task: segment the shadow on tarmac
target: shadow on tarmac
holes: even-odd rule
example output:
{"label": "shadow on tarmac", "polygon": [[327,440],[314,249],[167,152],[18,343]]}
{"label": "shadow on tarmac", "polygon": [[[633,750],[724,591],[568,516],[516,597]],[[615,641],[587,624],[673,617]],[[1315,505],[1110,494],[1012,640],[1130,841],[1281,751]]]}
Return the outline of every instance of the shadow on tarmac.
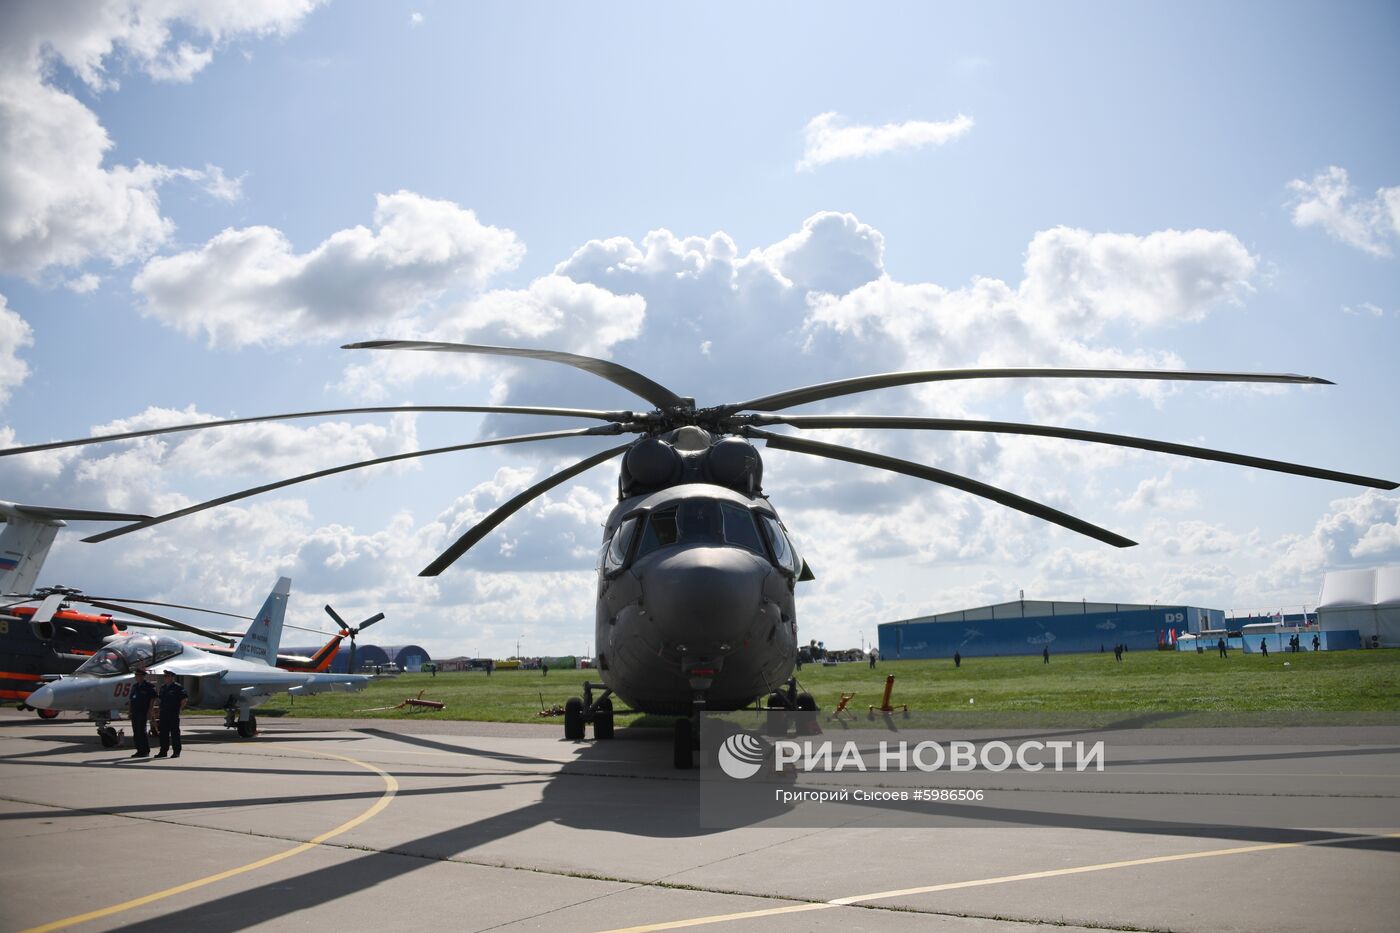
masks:
{"label": "shadow on tarmac", "polygon": [[[463,825],[451,826],[385,850],[369,852],[338,864],[247,889],[120,929],[137,931],[196,928],[207,933],[238,930],[259,923],[273,922],[295,911],[308,910],[409,874],[438,860],[468,860],[469,853],[488,844],[545,823],[643,838],[695,839],[720,831],[700,826],[698,784],[693,773],[660,772],[670,747],[660,741],[581,743],[579,755],[550,776],[531,780],[545,786],[539,802]],[[1052,827],[1262,843],[1294,842],[1376,851],[1400,852],[1400,839],[1353,839],[1354,833],[1088,817],[1009,808],[979,807],[975,818],[1005,827]],[[448,743],[376,729],[363,731],[386,740],[443,751],[479,754]],[[511,786],[518,782],[507,781],[500,784],[399,791],[406,797]],[[621,762],[618,749],[628,746],[633,758],[631,769],[608,768]],[[898,805],[871,802],[871,811],[886,812]],[[947,808],[950,816],[967,815],[964,804]],[[604,853],[600,853],[599,875],[607,875]],[[648,729],[646,739],[670,738]],[[1327,757],[1327,752],[1313,752],[1311,757]],[[499,756],[509,761],[524,756]]]}
{"label": "shadow on tarmac", "polygon": [[[570,744],[579,754],[565,763],[527,756],[497,753],[377,728],[356,729],[362,736],[445,753],[478,756],[515,764],[536,764],[557,770],[549,773],[387,769],[400,778],[498,778],[490,783],[400,789],[397,795],[407,799],[496,790],[532,784],[543,786],[540,801],[462,825],[451,825],[384,850],[369,851],[290,878],[239,888],[236,892],[119,928],[134,931],[198,929],[205,933],[219,933],[270,922],[362,892],[442,860],[469,860],[472,851],[546,823],[640,838],[695,839],[723,831],[700,826],[699,785],[694,773],[669,771],[669,734],[656,729],[619,729],[617,741]],[[949,804],[943,814],[1006,827],[1049,827],[1259,843],[1291,842],[1400,853],[1400,839],[1354,839],[1355,833],[1090,816],[1001,807]],[[377,788],[364,791],[148,805],[105,811],[127,814],[377,798],[382,792]],[[176,766],[166,762],[148,765],[149,769],[345,777],[344,771]],[[1220,756],[1212,761],[1345,757],[1396,751],[1364,749]],[[67,750],[4,756],[4,760],[40,767],[72,766],[44,759]],[[862,805],[875,815],[899,810],[900,804],[876,802]],[[268,737],[268,741],[308,742],[311,736]],[[72,736],[27,736],[75,744]],[[599,852],[598,874],[607,875],[606,854]],[[936,812],[935,805],[922,804],[921,814]],[[451,821],[450,809],[442,807],[443,820]]]}

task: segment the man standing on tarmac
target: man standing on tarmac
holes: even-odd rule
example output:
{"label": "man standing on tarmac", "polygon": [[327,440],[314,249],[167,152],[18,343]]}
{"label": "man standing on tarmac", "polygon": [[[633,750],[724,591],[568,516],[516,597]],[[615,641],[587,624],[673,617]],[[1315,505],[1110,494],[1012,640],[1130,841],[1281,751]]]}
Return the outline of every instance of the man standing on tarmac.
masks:
{"label": "man standing on tarmac", "polygon": [[188,695],[184,688],[176,679],[173,671],[167,670],[164,674],[164,681],[159,691],[159,712],[160,752],[154,757],[165,758],[169,750],[173,748],[172,758],[179,758],[182,749],[180,729],[180,714],[187,703]]}
{"label": "man standing on tarmac", "polygon": [[136,750],[130,757],[136,759],[149,758],[150,752],[148,733],[148,718],[157,696],[155,686],[147,681],[145,669],[138,668],[134,671],[135,681],[130,692],[130,718]]}

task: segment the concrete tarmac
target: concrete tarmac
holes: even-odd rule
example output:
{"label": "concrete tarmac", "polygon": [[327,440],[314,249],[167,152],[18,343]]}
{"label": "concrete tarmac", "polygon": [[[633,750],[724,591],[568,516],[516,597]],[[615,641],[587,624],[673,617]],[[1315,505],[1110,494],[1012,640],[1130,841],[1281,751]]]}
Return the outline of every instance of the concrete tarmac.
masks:
{"label": "concrete tarmac", "polygon": [[[1187,827],[1172,832],[1019,825],[901,829],[852,824],[834,828],[753,826],[722,831],[701,828],[697,774],[671,770],[669,733],[625,728],[612,743],[565,743],[559,725],[260,718],[260,736],[239,741],[213,718],[187,717],[181,759],[130,761],[131,746],[102,750],[91,725],[73,716],[47,721],[8,709],[0,714],[0,839],[7,861],[0,879],[0,931],[48,929],[341,929],[554,931],[681,928],[730,931],[880,930],[1029,931],[1039,928],[1137,930],[1393,930],[1400,907],[1400,826],[1292,829]],[[1314,755],[1289,759],[1299,787],[1258,791],[1285,811],[1299,797],[1321,793],[1393,802],[1400,749],[1389,734],[1353,742],[1336,734]],[[1218,771],[1221,794],[1246,795],[1279,765],[1238,755]]]}

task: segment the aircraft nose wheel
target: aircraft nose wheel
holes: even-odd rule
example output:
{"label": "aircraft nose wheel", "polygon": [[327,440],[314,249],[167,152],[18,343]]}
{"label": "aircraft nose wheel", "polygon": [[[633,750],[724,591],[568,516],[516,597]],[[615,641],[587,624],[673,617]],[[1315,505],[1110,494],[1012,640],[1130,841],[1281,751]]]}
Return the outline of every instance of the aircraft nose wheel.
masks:
{"label": "aircraft nose wheel", "polygon": [[566,700],[564,716],[564,727],[565,739],[571,741],[579,741],[584,739],[585,730],[584,717],[584,704],[582,698],[574,697]]}
{"label": "aircraft nose wheel", "polygon": [[593,721],[594,737],[598,740],[611,740],[614,736],[614,719],[613,706],[611,700],[607,698],[603,698],[596,703]]}
{"label": "aircraft nose wheel", "polygon": [[102,745],[105,748],[116,748],[120,743],[122,734],[112,727],[103,727],[98,729],[98,735]]}
{"label": "aircraft nose wheel", "polygon": [[251,716],[245,721],[239,721],[236,726],[238,735],[242,738],[251,738],[255,736],[257,732],[257,722],[255,716]]}

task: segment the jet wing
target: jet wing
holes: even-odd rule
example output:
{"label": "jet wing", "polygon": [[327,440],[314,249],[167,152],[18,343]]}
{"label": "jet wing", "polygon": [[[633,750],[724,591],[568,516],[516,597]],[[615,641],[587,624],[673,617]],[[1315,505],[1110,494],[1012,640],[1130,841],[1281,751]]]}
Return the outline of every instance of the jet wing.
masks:
{"label": "jet wing", "polygon": [[365,675],[322,673],[300,675],[305,678],[305,683],[289,691],[297,696],[327,692],[351,692],[363,690],[370,678]]}
{"label": "jet wing", "polygon": [[168,670],[173,672],[178,676],[191,676],[196,677],[219,676],[227,670],[222,664],[211,658],[201,658],[195,657],[185,658],[177,657],[158,662],[151,666],[151,671],[158,675]]}
{"label": "jet wing", "polygon": [[335,691],[360,691],[370,679],[367,675],[292,672],[271,668],[265,671],[230,671],[221,678],[221,683],[227,688],[252,693],[262,693],[286,690],[296,696]]}

